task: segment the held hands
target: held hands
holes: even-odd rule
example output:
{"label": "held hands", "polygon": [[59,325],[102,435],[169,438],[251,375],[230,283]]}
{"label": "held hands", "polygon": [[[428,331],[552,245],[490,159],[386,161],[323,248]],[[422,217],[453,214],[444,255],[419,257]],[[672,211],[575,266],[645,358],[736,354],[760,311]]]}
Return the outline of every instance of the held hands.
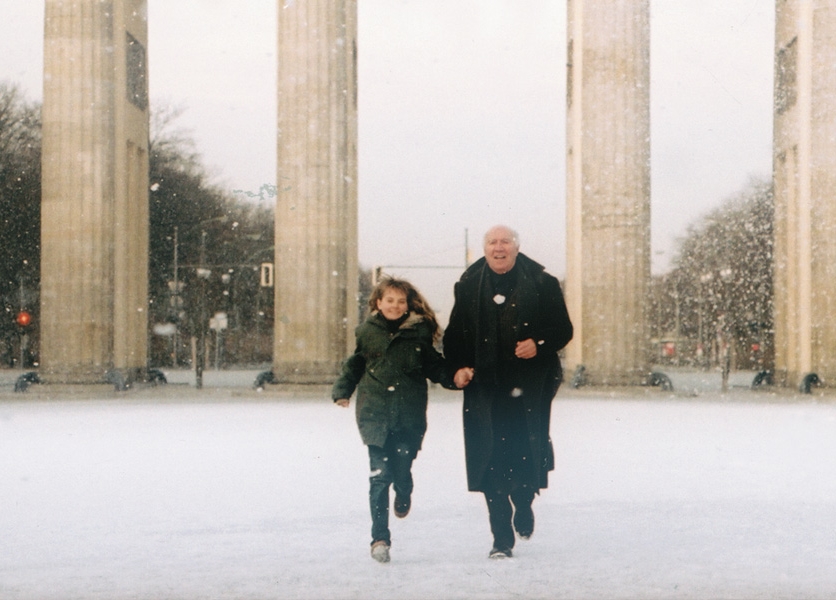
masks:
{"label": "held hands", "polygon": [[[529,359],[534,358],[537,354],[537,344],[532,338],[517,342],[515,350],[515,357],[522,359]],[[461,389],[467,386],[472,380],[474,376],[474,369],[471,367],[463,367],[454,374],[454,383],[457,388]]]}
{"label": "held hands", "polygon": [[457,388],[461,389],[465,387],[472,381],[474,374],[474,369],[470,367],[463,367],[458,370],[454,375],[453,381]]}
{"label": "held hands", "polygon": [[343,399],[338,399],[334,401],[336,405],[341,406],[339,407],[345,408],[349,407],[351,401],[347,398],[341,398]]}
{"label": "held hands", "polygon": [[537,345],[533,339],[529,338],[529,339],[518,341],[515,350],[515,357],[523,359],[529,359],[535,357],[537,353]]}

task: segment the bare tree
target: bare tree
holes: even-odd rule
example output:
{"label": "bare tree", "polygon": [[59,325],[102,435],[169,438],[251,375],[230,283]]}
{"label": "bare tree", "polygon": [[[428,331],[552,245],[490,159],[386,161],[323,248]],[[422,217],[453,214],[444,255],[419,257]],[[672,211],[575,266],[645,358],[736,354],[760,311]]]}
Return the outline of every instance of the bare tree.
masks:
{"label": "bare tree", "polygon": [[679,242],[679,249],[672,271],[654,282],[653,320],[656,337],[678,337],[680,358],[701,365],[718,364],[726,345],[736,368],[762,369],[771,365],[773,344],[772,279],[773,251],[773,202],[771,182],[753,178],[742,191],[726,200],[722,205],[688,228],[687,234]]}
{"label": "bare tree", "polygon": [[[40,106],[25,99],[17,86],[0,82],[0,249],[0,297],[3,303],[3,317],[0,321],[0,360],[7,365],[20,357],[17,347],[22,334],[36,331],[38,321],[40,245],[40,161],[41,147]],[[32,324],[22,328],[14,318],[22,309],[32,316]],[[30,340],[30,348],[36,348],[36,339]]]}

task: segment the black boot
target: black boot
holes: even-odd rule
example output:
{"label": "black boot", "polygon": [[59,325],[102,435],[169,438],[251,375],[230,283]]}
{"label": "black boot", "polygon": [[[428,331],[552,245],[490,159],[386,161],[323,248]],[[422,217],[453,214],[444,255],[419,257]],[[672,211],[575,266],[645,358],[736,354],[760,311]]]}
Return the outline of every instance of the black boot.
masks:
{"label": "black boot", "polygon": [[532,504],[534,497],[534,493],[529,487],[523,487],[512,492],[510,496],[515,509],[513,520],[514,528],[521,539],[528,540],[534,532],[534,516],[532,508]]}

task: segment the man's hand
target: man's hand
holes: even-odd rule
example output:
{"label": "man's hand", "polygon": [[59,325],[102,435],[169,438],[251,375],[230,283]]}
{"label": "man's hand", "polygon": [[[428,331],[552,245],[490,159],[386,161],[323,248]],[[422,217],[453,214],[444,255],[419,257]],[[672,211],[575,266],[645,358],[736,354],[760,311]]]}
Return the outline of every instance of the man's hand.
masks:
{"label": "man's hand", "polygon": [[530,338],[516,343],[515,356],[522,359],[529,359],[535,357],[537,353],[537,345],[533,339]]}
{"label": "man's hand", "polygon": [[349,407],[350,403],[350,401],[347,397],[342,399],[338,399],[334,401],[336,405],[345,408]]}
{"label": "man's hand", "polygon": [[474,374],[474,369],[470,367],[463,367],[456,372],[454,376],[454,383],[457,388],[461,389],[465,387],[472,381]]}

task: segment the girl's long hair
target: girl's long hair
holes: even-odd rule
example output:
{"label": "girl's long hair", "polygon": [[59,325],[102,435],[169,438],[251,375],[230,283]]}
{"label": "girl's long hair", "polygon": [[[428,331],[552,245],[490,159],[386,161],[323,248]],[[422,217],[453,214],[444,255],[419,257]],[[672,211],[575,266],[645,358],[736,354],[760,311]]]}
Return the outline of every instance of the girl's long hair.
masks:
{"label": "girl's long hair", "polygon": [[369,314],[377,310],[377,301],[382,298],[386,290],[391,289],[395,289],[402,292],[406,295],[408,310],[413,313],[422,316],[429,325],[431,330],[434,343],[440,337],[440,328],[435,314],[429,304],[419,291],[407,280],[390,277],[384,277],[373,290],[370,295],[368,304],[369,308]]}

